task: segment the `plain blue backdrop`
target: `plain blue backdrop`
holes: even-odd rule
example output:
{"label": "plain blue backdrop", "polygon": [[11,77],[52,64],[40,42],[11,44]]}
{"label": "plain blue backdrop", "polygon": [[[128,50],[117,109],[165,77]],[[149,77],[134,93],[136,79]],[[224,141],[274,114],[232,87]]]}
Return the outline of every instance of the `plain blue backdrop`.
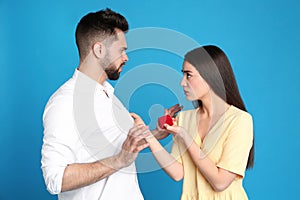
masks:
{"label": "plain blue backdrop", "polygon": [[[159,0],[146,1],[130,0],[115,1],[101,0],[81,1],[77,0],[51,1],[26,0],[22,1],[9,0],[0,0],[0,115],[0,200],[31,199],[56,199],[57,197],[49,194],[45,187],[40,167],[41,149],[43,132],[42,115],[45,104],[52,93],[71,76],[78,63],[78,57],[74,35],[76,25],[79,19],[88,12],[108,7],[124,15],[129,20],[130,28],[157,27],[170,29],[184,34],[201,44],[217,44],[227,53],[232,64],[242,96],[250,113],[254,116],[256,148],[255,168],[247,172],[244,185],[250,199],[258,200],[275,199],[298,199],[299,174],[300,164],[298,157],[300,143],[299,131],[296,125],[300,123],[299,91],[300,87],[299,75],[300,51],[300,2],[295,0],[259,0],[247,1],[187,0],[183,1]],[[156,84],[149,84],[140,88],[131,96],[129,109],[140,114],[148,124],[152,120],[148,110],[154,109],[152,105],[162,105],[155,110],[157,117],[159,108],[171,106],[177,101],[168,89]],[[181,191],[181,182],[172,181],[161,169],[147,173],[142,173],[138,175],[141,188],[146,200],[179,199]],[[129,53],[129,61],[124,69],[122,76],[135,67],[147,63],[160,63],[170,66],[176,71],[180,72],[182,58],[162,51],[154,51],[150,50]]]}

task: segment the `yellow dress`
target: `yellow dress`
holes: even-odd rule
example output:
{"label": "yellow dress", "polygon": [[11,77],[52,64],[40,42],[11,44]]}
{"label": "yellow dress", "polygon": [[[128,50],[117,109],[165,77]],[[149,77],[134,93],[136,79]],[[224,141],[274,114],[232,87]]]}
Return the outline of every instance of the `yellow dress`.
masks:
{"label": "yellow dress", "polygon": [[228,188],[221,192],[215,192],[202,174],[198,171],[184,145],[178,141],[173,137],[172,155],[184,166],[184,176],[181,200],[246,200],[248,199],[243,187],[242,183],[247,163],[249,152],[253,143],[253,127],[252,118],[250,114],[239,109],[231,105],[229,108],[214,125],[202,141],[198,133],[197,122],[197,109],[182,111],[177,118],[177,125],[184,127],[188,134],[191,134],[194,138],[194,140],[208,158],[214,162],[216,166],[232,172],[238,174],[238,175]]}

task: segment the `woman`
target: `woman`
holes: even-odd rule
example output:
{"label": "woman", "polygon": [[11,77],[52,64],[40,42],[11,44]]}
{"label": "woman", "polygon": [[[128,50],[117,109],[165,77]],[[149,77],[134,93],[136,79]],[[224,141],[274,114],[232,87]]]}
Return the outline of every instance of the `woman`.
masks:
{"label": "woman", "polygon": [[195,103],[196,109],[184,111],[180,112],[176,118],[174,118],[175,125],[171,126],[164,124],[167,131],[173,134],[174,141],[171,154],[168,153],[160,144],[155,137],[147,137],[150,148],[159,164],[170,177],[178,181],[184,178],[181,198],[182,200],[203,199],[220,199],[241,200],[248,199],[242,185],[242,181],[245,174],[246,169],[253,166],[254,155],[253,152],[253,128],[252,117],[247,111],[240,95],[230,63],[224,52],[219,48],[215,46],[209,45],[192,50],[185,55],[182,71],[184,75],[180,84],[182,86],[187,99]]}

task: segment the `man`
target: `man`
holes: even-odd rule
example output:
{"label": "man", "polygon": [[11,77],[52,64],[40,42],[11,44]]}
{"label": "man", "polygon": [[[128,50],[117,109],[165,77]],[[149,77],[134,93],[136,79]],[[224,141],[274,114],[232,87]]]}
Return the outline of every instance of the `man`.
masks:
{"label": "man", "polygon": [[127,47],[125,35],[128,29],[128,23],[123,16],[109,9],[87,14],[81,19],[76,28],[76,42],[80,57],[80,63],[72,78],[65,83],[52,95],[47,104],[43,116],[44,134],[42,150],[42,170],[46,185],[50,193],[58,195],[59,199],[84,199],[93,200],[99,199],[107,200],[111,199],[134,200],[143,199],[137,180],[136,171],[134,162],[139,152],[148,146],[144,139],[149,135],[144,133],[147,127],[135,126],[132,118],[128,112],[113,93],[113,88],[106,80],[117,80],[128,58],[125,51]]}

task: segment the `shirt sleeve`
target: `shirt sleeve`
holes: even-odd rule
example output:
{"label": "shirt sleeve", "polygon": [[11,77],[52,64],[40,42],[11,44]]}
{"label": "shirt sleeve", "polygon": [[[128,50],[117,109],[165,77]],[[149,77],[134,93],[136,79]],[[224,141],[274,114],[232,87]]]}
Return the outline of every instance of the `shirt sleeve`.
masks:
{"label": "shirt sleeve", "polygon": [[219,167],[237,174],[243,177],[245,172],[250,150],[253,144],[253,124],[251,114],[245,113],[234,120],[229,128],[229,133],[227,138],[223,146],[223,152],[220,160],[217,164],[218,168]]}
{"label": "shirt sleeve", "polygon": [[44,132],[43,142],[42,149],[42,157],[41,162],[43,175],[47,189],[51,194],[57,194],[61,192],[62,182],[64,171],[67,165],[71,163],[74,163],[75,159],[74,153],[72,149],[72,142],[73,144],[77,132],[74,132],[73,120],[72,113],[70,117],[70,105],[62,103],[51,103],[46,107],[43,118]]}

